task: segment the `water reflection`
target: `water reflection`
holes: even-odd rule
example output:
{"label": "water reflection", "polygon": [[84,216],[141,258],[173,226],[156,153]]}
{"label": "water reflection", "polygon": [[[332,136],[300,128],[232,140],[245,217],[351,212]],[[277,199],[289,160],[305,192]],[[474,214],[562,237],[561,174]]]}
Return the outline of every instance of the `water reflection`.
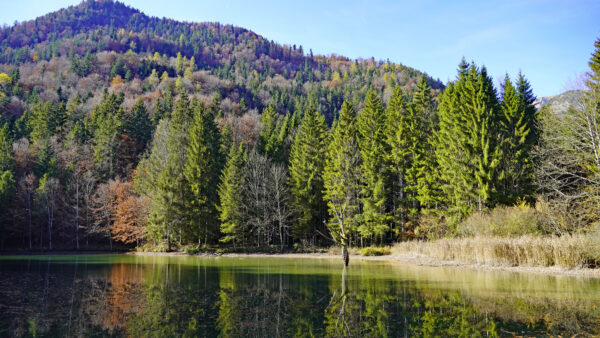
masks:
{"label": "water reflection", "polygon": [[69,256],[0,258],[0,336],[212,336],[231,337],[250,336],[271,337],[294,336],[368,336],[379,337],[447,335],[453,336],[573,334],[577,333],[600,334],[600,284],[597,280],[408,266],[400,266],[374,262],[355,262],[346,270],[335,261],[302,259],[276,259],[114,256]]}

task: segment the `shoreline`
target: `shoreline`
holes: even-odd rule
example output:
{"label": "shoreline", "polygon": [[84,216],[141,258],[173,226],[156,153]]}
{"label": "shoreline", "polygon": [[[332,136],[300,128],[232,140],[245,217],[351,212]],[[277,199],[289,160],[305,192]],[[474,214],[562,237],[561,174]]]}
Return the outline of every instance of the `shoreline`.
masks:
{"label": "shoreline", "polygon": [[[430,267],[438,267],[475,270],[480,271],[497,271],[527,273],[561,276],[595,278],[600,278],[600,268],[567,268],[556,266],[543,267],[541,266],[514,266],[473,263],[458,261],[441,260],[418,254],[396,254],[377,256],[365,256],[350,254],[350,265],[353,260],[386,262],[393,264],[409,264],[417,266]],[[5,256],[22,256],[31,255],[35,256],[50,255],[85,255],[118,254],[146,256],[176,256],[199,257],[239,257],[258,258],[262,257],[269,258],[301,258],[324,259],[339,259],[342,265],[340,254],[322,253],[227,253],[221,254],[211,253],[189,254],[182,252],[149,252],[125,251],[121,252],[99,251],[67,251],[63,250],[54,252],[35,252],[0,252],[0,257]]]}
{"label": "shoreline", "polygon": [[[470,263],[467,262],[440,260],[421,255],[397,254],[373,256],[350,255],[350,265],[353,260],[386,262],[394,264],[408,264],[427,267],[439,267],[476,270],[481,271],[498,271],[528,273],[561,276],[596,278],[600,278],[600,268],[567,268],[556,266],[545,267],[537,266],[510,266]],[[334,259],[339,259],[341,264],[341,256],[328,253],[277,253],[273,254],[265,253],[231,253],[219,254],[205,253],[192,255],[181,252],[128,252],[129,255],[166,256],[233,257],[270,257],[293,258]]]}

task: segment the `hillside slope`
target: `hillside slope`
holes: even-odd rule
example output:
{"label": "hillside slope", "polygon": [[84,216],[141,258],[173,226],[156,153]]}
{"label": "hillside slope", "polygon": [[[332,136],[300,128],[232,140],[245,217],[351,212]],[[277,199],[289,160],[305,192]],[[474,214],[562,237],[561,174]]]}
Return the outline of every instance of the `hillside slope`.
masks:
{"label": "hillside slope", "polygon": [[[121,3],[110,0],[89,1],[0,30],[0,72],[13,73],[11,90],[9,103],[4,109],[4,116],[20,116],[27,108],[32,95],[57,100],[55,93],[60,87],[65,98],[70,99],[78,95],[87,98],[96,97],[112,85],[116,75],[125,81],[117,90],[125,93],[126,105],[131,105],[135,98],[142,95],[149,103],[151,96],[164,95],[170,83],[180,78],[189,93],[208,101],[217,93],[221,96],[224,114],[242,114],[246,108],[260,110],[272,103],[280,113],[303,111],[312,106],[331,121],[345,99],[359,105],[370,85],[387,97],[396,83],[411,92],[421,72],[403,65],[371,60],[353,60],[340,56],[316,56],[299,46],[280,45],[246,29],[217,23],[191,23],[148,16]],[[441,82],[425,77],[433,89],[443,89]],[[153,69],[161,80],[159,84],[151,77]]]}

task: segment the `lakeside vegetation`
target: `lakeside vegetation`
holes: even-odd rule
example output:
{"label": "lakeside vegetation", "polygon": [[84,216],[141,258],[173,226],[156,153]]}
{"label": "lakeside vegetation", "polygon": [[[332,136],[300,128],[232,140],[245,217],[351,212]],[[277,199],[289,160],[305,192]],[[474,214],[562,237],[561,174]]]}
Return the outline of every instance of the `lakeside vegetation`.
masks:
{"label": "lakeside vegetation", "polygon": [[[244,29],[212,23],[195,24],[155,18],[113,1],[86,1],[82,4],[0,30],[0,249],[46,250],[109,247],[155,251],[301,251],[338,244],[347,265],[349,247],[394,246],[392,250],[422,254],[435,258],[492,264],[557,266],[596,266],[600,253],[597,239],[600,190],[600,131],[596,128],[600,114],[600,38],[596,43],[580,101],[562,114],[534,107],[535,96],[525,76],[520,73],[496,87],[484,67],[461,60],[455,80],[445,85],[411,68],[387,62],[308,54],[299,46],[281,46]],[[386,254],[386,248],[366,248],[364,254]]]}

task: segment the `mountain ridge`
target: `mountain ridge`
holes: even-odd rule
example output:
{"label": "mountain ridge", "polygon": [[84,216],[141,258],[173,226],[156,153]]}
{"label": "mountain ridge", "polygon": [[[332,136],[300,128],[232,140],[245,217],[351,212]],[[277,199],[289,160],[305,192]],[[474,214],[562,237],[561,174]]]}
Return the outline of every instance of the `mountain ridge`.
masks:
{"label": "mountain ridge", "polygon": [[[59,78],[76,68],[80,80],[97,73],[104,87],[109,87],[115,75],[120,75],[128,85],[134,80],[146,81],[152,70],[157,70],[159,77],[164,71],[171,78],[183,77],[184,68],[177,68],[179,54],[189,62],[193,56],[195,75],[190,75],[189,94],[197,93],[193,86],[200,85],[200,92],[209,96],[217,93],[225,100],[260,111],[270,104],[274,104],[278,112],[285,113],[312,107],[325,115],[328,122],[332,122],[345,99],[359,106],[368,88],[373,87],[386,99],[394,86],[399,85],[408,93],[413,91],[419,78],[422,74],[437,94],[445,85],[416,69],[401,64],[367,59],[353,59],[333,54],[328,56],[306,53],[302,46],[279,44],[245,28],[211,22],[193,23],[149,16],[136,9],[112,0],[87,0],[75,5],[0,30],[0,72],[10,73],[18,69],[23,73],[42,77],[51,72]],[[76,89],[78,82],[75,78],[70,82],[40,83],[39,79],[29,78],[21,83],[25,96],[15,95],[22,101],[29,99],[28,93],[47,90],[55,91],[62,86],[64,95],[70,98],[77,94],[84,96],[89,95]],[[59,75],[50,64],[71,62],[72,70],[61,68]],[[89,53],[88,68],[77,66]],[[26,109],[17,109],[12,115],[18,116]],[[92,97],[102,93],[92,90]],[[166,88],[162,86],[159,90],[164,94]],[[114,70],[115,62],[121,68]],[[198,71],[209,72],[203,76]],[[12,106],[23,105],[18,102]]]}

